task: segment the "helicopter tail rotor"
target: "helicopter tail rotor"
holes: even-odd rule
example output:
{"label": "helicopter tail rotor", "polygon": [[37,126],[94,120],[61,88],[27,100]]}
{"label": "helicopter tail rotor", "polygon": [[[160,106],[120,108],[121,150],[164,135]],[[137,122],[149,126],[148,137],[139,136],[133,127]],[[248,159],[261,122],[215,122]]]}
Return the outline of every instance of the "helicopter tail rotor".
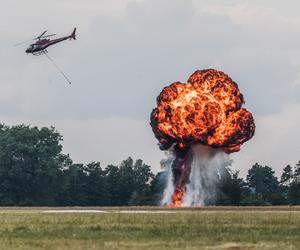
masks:
{"label": "helicopter tail rotor", "polygon": [[71,39],[76,40],[76,26],[70,36]]}

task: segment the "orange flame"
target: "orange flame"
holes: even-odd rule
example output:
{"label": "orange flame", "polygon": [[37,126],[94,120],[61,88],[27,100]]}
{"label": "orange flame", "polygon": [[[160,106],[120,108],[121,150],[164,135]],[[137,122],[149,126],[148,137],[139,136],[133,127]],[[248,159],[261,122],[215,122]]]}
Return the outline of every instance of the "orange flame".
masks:
{"label": "orange flame", "polygon": [[179,177],[179,181],[178,179],[177,185],[173,194],[171,198],[172,198],[172,202],[167,206],[175,207],[179,207],[181,205],[184,194],[184,189],[183,184],[184,173],[185,173],[187,169],[185,164],[184,163],[181,167],[181,175]]}
{"label": "orange flame", "polygon": [[[151,125],[154,133],[160,144],[161,149],[167,149],[175,143],[179,149],[184,149],[189,147],[194,144],[198,143],[216,148],[221,148],[228,153],[234,152],[240,150],[240,145],[253,137],[255,130],[255,124],[251,113],[241,106],[244,104],[243,95],[239,92],[238,86],[229,76],[220,71],[211,69],[205,70],[198,70],[190,76],[186,84],[175,82],[163,89],[157,99],[157,107],[151,112]],[[175,191],[172,197],[172,204],[168,205],[179,206],[184,195],[184,189],[183,176],[185,171],[182,169],[181,176],[175,182]]]}
{"label": "orange flame", "polygon": [[180,207],[181,205],[182,200],[184,195],[184,192],[182,186],[178,187],[177,187],[174,192],[172,196],[172,202],[168,205],[171,207]]}

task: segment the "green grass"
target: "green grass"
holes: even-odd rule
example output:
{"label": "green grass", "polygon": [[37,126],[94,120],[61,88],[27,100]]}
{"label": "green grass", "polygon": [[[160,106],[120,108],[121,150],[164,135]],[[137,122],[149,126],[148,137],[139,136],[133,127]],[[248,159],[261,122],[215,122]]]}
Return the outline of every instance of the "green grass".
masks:
{"label": "green grass", "polygon": [[92,214],[45,214],[38,210],[0,210],[0,249],[92,249],[126,249],[130,250],[141,249],[241,249],[300,249],[300,212],[278,211],[184,211],[166,214],[122,214],[115,212]]}

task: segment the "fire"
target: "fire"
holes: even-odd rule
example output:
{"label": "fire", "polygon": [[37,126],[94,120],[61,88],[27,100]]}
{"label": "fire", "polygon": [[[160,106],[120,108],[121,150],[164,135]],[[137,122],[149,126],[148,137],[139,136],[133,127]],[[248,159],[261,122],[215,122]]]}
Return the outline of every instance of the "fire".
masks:
{"label": "fire", "polygon": [[[176,144],[176,154],[181,151],[186,153],[190,146],[198,143],[215,148],[221,148],[228,153],[239,151],[241,145],[248,140],[254,135],[255,127],[254,121],[251,113],[241,106],[244,104],[243,95],[239,92],[238,86],[229,76],[222,72],[212,69],[198,70],[190,76],[186,84],[179,82],[174,82],[169,86],[165,87],[157,98],[157,107],[151,112],[151,124],[153,132],[160,144],[160,149],[165,150]],[[181,170],[179,176],[174,175],[175,183],[175,191],[172,197],[173,205],[180,205],[184,194],[184,180],[183,176],[185,171],[180,168],[176,168]],[[180,165],[184,166],[184,159]],[[184,153],[181,157],[185,157]]]}
{"label": "fire", "polygon": [[182,186],[178,186],[175,190],[172,196],[172,203],[168,205],[171,206],[179,207],[181,204],[182,199],[184,195],[183,187]]}
{"label": "fire", "polygon": [[184,194],[184,190],[183,186],[184,182],[183,177],[184,179],[184,173],[187,171],[185,163],[180,166],[179,176],[178,177],[177,185],[173,194],[171,198],[172,198],[172,203],[168,205],[171,206],[176,206],[176,207],[181,205],[181,202],[183,198]]}

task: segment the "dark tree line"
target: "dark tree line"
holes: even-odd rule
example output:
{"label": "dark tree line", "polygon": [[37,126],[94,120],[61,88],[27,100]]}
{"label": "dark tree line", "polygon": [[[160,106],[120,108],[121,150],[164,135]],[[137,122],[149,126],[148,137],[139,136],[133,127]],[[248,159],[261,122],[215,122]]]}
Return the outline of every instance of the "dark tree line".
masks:
{"label": "dark tree line", "polygon": [[238,177],[238,172],[232,173],[228,169],[220,183],[219,190],[218,204],[250,205],[280,205],[289,204],[293,205],[300,204],[300,160],[293,168],[289,165],[284,168],[280,179],[277,178],[273,169],[268,166],[262,166],[257,163],[250,168],[246,177],[246,181]]}
{"label": "dark tree line", "polygon": [[[75,164],[68,155],[63,154],[61,145],[62,137],[53,127],[47,128],[40,128],[21,125],[9,127],[4,125],[0,125],[0,206],[71,206],[75,205],[84,206],[96,206],[157,205],[161,198],[166,181],[166,173],[162,171],[154,175],[149,166],[139,159],[135,161],[130,157],[117,165],[101,166],[99,162],[94,162],[87,164]],[[286,165],[279,181],[271,167],[255,164],[249,171],[245,180],[239,177],[237,172],[232,172],[229,168],[224,172],[218,186],[219,191],[216,203],[222,205],[257,205],[280,204],[300,204],[300,162],[293,167]]]}
{"label": "dark tree line", "polygon": [[62,147],[60,143],[62,137],[53,127],[40,129],[23,125],[11,127],[0,125],[0,205],[56,205],[60,206],[73,205],[101,205],[112,206],[116,205],[144,204],[153,203],[151,192],[152,184],[154,177],[149,165],[144,164],[142,160],[138,160],[134,161],[130,158],[123,161],[119,166],[109,165],[103,169],[99,162],[93,162],[86,165],[82,164],[74,164],[68,155],[62,154]]}

